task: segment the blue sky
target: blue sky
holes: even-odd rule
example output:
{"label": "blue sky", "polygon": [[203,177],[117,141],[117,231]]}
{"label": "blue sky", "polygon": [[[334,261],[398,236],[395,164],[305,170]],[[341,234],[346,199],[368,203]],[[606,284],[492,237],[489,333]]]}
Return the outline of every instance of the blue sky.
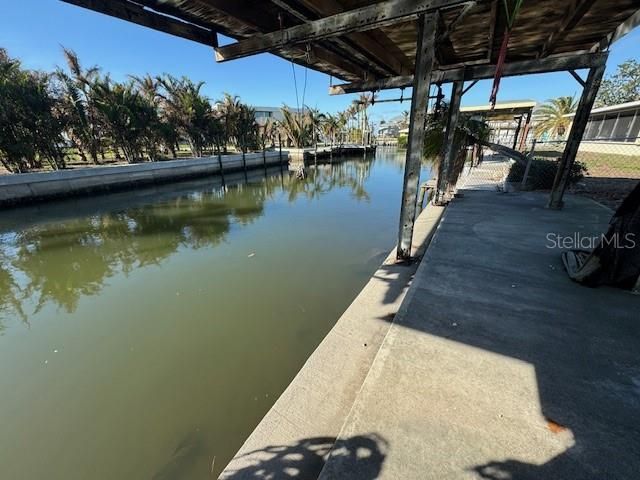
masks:
{"label": "blue sky", "polygon": [[[224,92],[240,95],[245,102],[255,105],[279,106],[283,104],[297,105],[291,64],[275,56],[264,54],[217,65],[211,48],[128,23],[55,0],[22,0],[18,2],[3,2],[0,18],[0,47],[6,48],[12,56],[20,58],[26,67],[47,70],[63,63],[61,45],[76,50],[85,66],[97,65],[117,79],[124,79],[127,74],[141,75],[147,73],[160,74],[165,72],[207,82],[203,92],[212,98],[218,98]],[[553,97],[578,94],[581,88],[568,73],[555,73],[502,79],[499,100],[520,99],[533,99],[541,102]],[[329,77],[308,69],[305,104],[326,111],[337,111],[349,104],[353,96],[328,96]],[[640,28],[636,30],[614,45],[609,58],[607,73],[613,72],[618,64],[630,58],[640,59]],[[463,105],[487,104],[492,81],[481,81],[463,97]],[[374,106],[371,116],[375,121],[398,114],[409,107],[408,103],[391,103]],[[305,69],[295,66],[300,97],[304,86]],[[380,98],[399,98],[399,91],[381,92]]]}

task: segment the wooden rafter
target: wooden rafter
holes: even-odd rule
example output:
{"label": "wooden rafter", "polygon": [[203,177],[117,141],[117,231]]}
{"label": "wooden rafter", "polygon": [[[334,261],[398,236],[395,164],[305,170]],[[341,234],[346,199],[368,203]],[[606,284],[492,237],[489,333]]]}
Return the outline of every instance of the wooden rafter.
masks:
{"label": "wooden rafter", "polygon": [[[302,49],[300,45],[279,49],[272,53],[301,64],[313,64],[318,61],[331,65],[358,78],[374,78],[378,76],[370,71],[370,67],[359,63],[339,52],[334,51],[328,46],[317,44],[307,44]],[[269,31],[277,28],[277,20],[276,16],[254,15],[250,21],[247,17],[247,12],[239,2],[231,2],[224,0],[206,0],[208,5],[223,13],[225,17],[239,20],[255,32]]]}
{"label": "wooden rafter", "polygon": [[[582,69],[601,65],[608,57],[603,53],[585,53],[587,54],[550,57],[538,60],[528,60],[504,64],[503,77]],[[335,95],[368,91],[377,91],[386,89],[403,88],[413,85],[413,75],[392,77],[368,82],[356,82],[348,84],[337,85],[330,87],[329,94]],[[496,65],[475,65],[446,70],[433,70],[431,80],[435,83],[447,83],[462,80],[477,80],[494,78]]]}
{"label": "wooden rafter", "polygon": [[213,47],[217,47],[217,36],[215,31],[193,24],[184,22],[148,9],[141,5],[127,0],[61,0],[67,3],[78,6],[104,14],[115,17],[150,28]]}
{"label": "wooden rafter", "polygon": [[567,3],[567,7],[564,15],[558,28],[554,30],[542,48],[541,55],[543,57],[553,53],[559,42],[561,42],[570,31],[579,23],[595,2],[597,0],[573,0]]}
{"label": "wooden rafter", "polygon": [[489,30],[488,37],[487,54],[486,58],[488,62],[491,62],[493,58],[494,46],[495,33],[496,29],[496,24],[498,20],[497,16],[498,0],[492,0],[491,4],[490,17]]}
{"label": "wooden rafter", "polygon": [[[359,63],[368,64],[372,64],[380,73],[387,74],[396,74],[399,73],[384,62],[367,55],[367,50],[357,46],[357,42],[349,43],[346,39],[336,38],[329,39],[329,41],[338,47],[338,48],[359,61]],[[306,22],[311,20],[311,18],[303,12],[295,8],[284,0],[272,0],[270,1],[301,21]]]}
{"label": "wooden rafter", "polygon": [[242,41],[222,47],[216,48],[216,59],[220,62],[244,57],[302,43],[317,41],[330,37],[343,35],[353,32],[370,30],[404,21],[416,19],[419,15],[443,8],[455,7],[468,2],[470,0],[387,0],[382,2],[369,5],[282,30],[264,34],[259,34]]}
{"label": "wooden rafter", "polygon": [[[407,57],[403,51],[380,30],[373,30],[366,32],[355,32],[349,35],[351,39],[368,51],[378,59],[393,70],[395,75],[405,74],[411,71],[413,67],[413,61]],[[345,8],[336,0],[324,0],[320,1],[310,0],[296,0],[296,3],[303,5],[306,9],[315,13],[319,18],[333,15],[344,12]]]}

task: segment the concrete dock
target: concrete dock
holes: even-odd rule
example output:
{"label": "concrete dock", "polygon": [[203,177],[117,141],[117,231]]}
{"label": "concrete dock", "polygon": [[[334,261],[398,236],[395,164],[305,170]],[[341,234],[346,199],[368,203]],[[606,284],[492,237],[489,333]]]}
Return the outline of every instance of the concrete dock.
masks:
{"label": "concrete dock", "polygon": [[[546,210],[547,193],[501,193],[495,189],[504,165],[489,161],[471,177],[462,180],[464,198],[454,199],[442,216],[427,209],[418,220],[433,237],[418,268],[393,265],[387,260],[251,436],[220,478],[229,479],[261,478],[346,479],[581,479],[633,479],[640,474],[640,297],[612,288],[590,289],[571,282],[563,270],[559,250],[554,246],[557,235],[598,235],[605,231],[612,212],[589,199],[568,195],[563,211]],[[430,237],[422,234],[416,240],[420,244]]]}
{"label": "concrete dock", "polygon": [[360,479],[628,479],[640,477],[640,297],[625,291],[608,288],[590,289],[571,282],[562,268],[559,248],[554,248],[547,235],[598,235],[605,231],[611,212],[588,199],[569,196],[562,212],[544,209],[547,195],[540,193],[503,194],[493,191],[464,191],[464,198],[455,200],[447,209],[400,310],[378,353],[338,439],[339,444],[353,438],[375,435],[385,455],[370,454],[377,463],[361,470],[359,457],[334,449],[319,478],[323,480],[351,478]]}

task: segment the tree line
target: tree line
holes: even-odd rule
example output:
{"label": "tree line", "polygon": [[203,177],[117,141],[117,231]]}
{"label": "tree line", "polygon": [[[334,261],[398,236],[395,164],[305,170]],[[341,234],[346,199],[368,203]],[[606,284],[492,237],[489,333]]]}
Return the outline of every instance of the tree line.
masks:
{"label": "tree line", "polygon": [[166,74],[159,76],[131,76],[125,81],[116,81],[96,67],[83,67],[75,51],[63,49],[66,65],[48,73],[23,68],[20,61],[9,56],[5,49],[0,49],[0,161],[7,171],[21,173],[48,166],[55,170],[64,169],[72,155],[78,155],[83,163],[102,164],[108,156],[131,163],[177,158],[180,145],[187,143],[191,156],[200,157],[208,153],[226,154],[229,147],[242,152],[274,146],[280,136],[288,146],[309,147],[322,143],[366,142],[365,132],[370,131],[366,112],[373,99],[363,95],[344,111],[336,114],[326,114],[304,106],[301,111],[282,107],[283,118],[279,123],[269,118],[263,125],[256,122],[254,109],[242,102],[239,97],[226,94],[214,103],[202,93],[203,82],[195,82],[185,77],[179,78]]}

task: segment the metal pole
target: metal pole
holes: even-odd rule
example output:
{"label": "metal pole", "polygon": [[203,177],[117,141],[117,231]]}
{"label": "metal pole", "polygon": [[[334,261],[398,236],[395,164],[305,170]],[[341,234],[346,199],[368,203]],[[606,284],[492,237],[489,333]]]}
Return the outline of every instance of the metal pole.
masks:
{"label": "metal pole", "polygon": [[450,187],[449,183],[449,179],[455,154],[454,146],[460,106],[464,82],[462,81],[455,81],[453,85],[451,100],[449,108],[445,137],[444,150],[441,159],[438,175],[438,189],[435,204],[441,204],[444,202],[444,197]]}
{"label": "metal pole", "polygon": [[404,177],[397,251],[397,258],[406,260],[410,258],[413,232],[415,219],[418,188],[425,133],[428,101],[431,74],[433,67],[438,12],[420,16],[418,20],[419,30],[413,86],[413,93],[410,111],[410,120]]}
{"label": "metal pole", "polygon": [[606,57],[601,64],[590,69],[582,95],[577,109],[574,118],[566,145],[561,159],[559,163],[548,205],[549,209],[561,209],[563,205],[563,196],[568,184],[570,173],[576,157],[590,114],[592,108],[606,67]]}

